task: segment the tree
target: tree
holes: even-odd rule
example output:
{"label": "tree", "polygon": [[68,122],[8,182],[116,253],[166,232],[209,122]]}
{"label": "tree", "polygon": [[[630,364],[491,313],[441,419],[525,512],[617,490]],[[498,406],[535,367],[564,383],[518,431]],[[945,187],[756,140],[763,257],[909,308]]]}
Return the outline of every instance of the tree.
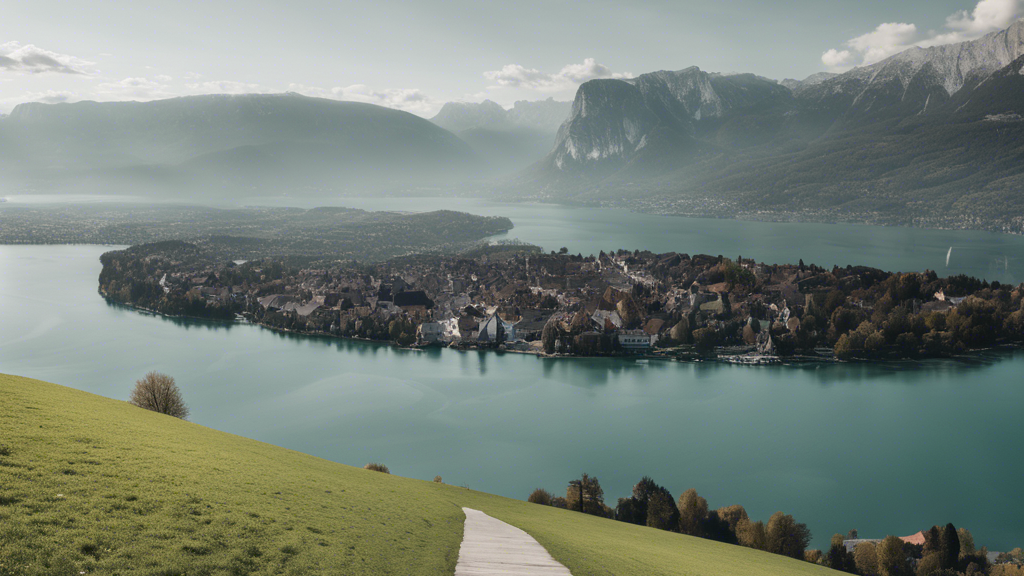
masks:
{"label": "tree", "polygon": [[180,391],[172,377],[154,371],[145,375],[142,379],[137,381],[135,386],[131,393],[129,402],[138,407],[183,419],[187,419],[189,410],[182,397]]}
{"label": "tree", "polygon": [[552,502],[552,497],[550,493],[541,488],[537,488],[528,497],[528,502],[550,506]]}
{"label": "tree", "polygon": [[698,495],[695,489],[691,488],[686,491],[680,496],[678,508],[679,512],[679,529],[681,533],[696,536],[703,536],[704,521],[708,513],[708,504],[706,500]]}
{"label": "tree", "polygon": [[579,511],[589,514],[601,516],[607,516],[609,511],[603,501],[604,494],[597,478],[584,473],[579,480],[572,480],[567,488],[566,499],[568,509]]}
{"label": "tree", "polygon": [[786,515],[781,512],[777,512],[769,520],[766,531],[767,541],[767,552],[788,556],[797,559],[802,558],[811,538],[811,533],[805,524],[796,522],[791,515]]}
{"label": "tree", "polygon": [[637,513],[634,499],[630,497],[631,498],[619,498],[615,510],[615,520],[628,523],[637,523]]}
{"label": "tree", "polygon": [[717,511],[718,517],[728,523],[730,531],[736,534],[738,530],[738,524],[743,520],[749,520],[748,515],[742,505],[733,505],[720,508]]}
{"label": "tree", "polygon": [[645,476],[633,487],[632,493],[633,507],[633,523],[641,525],[647,525],[647,511],[649,500],[660,488],[651,477]]}
{"label": "tree", "polygon": [[553,315],[546,323],[542,331],[541,340],[544,351],[547,354],[552,354],[555,352],[558,333],[557,323]]}
{"label": "tree", "polygon": [[679,521],[679,512],[670,492],[662,487],[661,489],[654,492],[648,502],[647,509],[646,526],[654,528],[672,531],[678,527]]}
{"label": "tree", "polygon": [[973,536],[967,528],[962,527],[957,530],[960,543],[960,552],[961,556],[971,556],[975,554],[976,550]]}
{"label": "tree", "polygon": [[908,556],[904,549],[903,542],[899,537],[889,535],[876,548],[877,555],[878,569],[880,576],[909,576],[911,572]]}
{"label": "tree", "polygon": [[761,550],[767,550],[767,537],[764,523],[761,521],[752,522],[748,519],[741,519],[737,525],[737,535],[740,545],[751,548]]}
{"label": "tree", "polygon": [[829,551],[825,556],[824,565],[835,570],[853,573],[856,568],[855,561],[853,555],[848,552],[844,543],[844,539],[842,535],[837,533],[832,537]]}
{"label": "tree", "polygon": [[854,555],[855,565],[859,574],[866,576],[873,576],[877,575],[879,571],[876,544],[872,542],[861,542],[854,548]]}
{"label": "tree", "polygon": [[942,569],[941,565],[940,552],[930,552],[922,557],[918,562],[914,572],[916,576],[931,576],[937,573]]}
{"label": "tree", "polygon": [[952,523],[948,523],[942,531],[940,542],[940,567],[943,569],[948,569],[957,568],[961,546],[956,529]]}
{"label": "tree", "polygon": [[719,336],[717,330],[711,327],[704,327],[693,332],[694,345],[701,350],[710,351],[719,343]]}

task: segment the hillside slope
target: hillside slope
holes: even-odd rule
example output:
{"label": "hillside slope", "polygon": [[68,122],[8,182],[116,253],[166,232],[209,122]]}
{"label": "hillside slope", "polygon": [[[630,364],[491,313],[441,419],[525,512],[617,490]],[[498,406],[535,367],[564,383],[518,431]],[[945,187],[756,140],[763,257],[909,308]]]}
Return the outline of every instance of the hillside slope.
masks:
{"label": "hillside slope", "polygon": [[800,575],[832,573],[820,567],[765,553],[471,491],[463,488],[371,472],[220,432],[76,390],[25,378],[0,376],[0,575],[155,574],[453,574],[464,522],[461,506],[480,510],[530,533],[577,576],[604,574]]}

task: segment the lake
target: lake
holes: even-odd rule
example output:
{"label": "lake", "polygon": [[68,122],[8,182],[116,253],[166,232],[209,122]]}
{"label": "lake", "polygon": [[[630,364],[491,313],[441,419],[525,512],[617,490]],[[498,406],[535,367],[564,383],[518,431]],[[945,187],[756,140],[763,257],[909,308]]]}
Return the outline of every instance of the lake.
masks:
{"label": "lake", "polygon": [[[757,520],[782,510],[809,524],[817,547],[826,547],[831,534],[857,528],[863,537],[909,534],[945,521],[970,528],[978,543],[999,551],[1024,544],[1024,496],[1020,495],[1024,446],[1024,353],[991,353],[967,360],[878,365],[856,364],[754,367],[590,359],[553,360],[521,355],[440,350],[413,352],[367,343],[280,335],[257,327],[165,319],[109,305],[97,294],[98,257],[108,246],[0,246],[0,372],[37,378],[124,400],[136,379],[153,369],[175,376],[199,424],[357,466],[381,460],[399,475],[428,479],[441,474],[448,483],[522,499],[538,486],[560,494],[568,481],[585,471],[599,478],[611,507],[643,475],[649,475],[676,495],[693,486],[715,507],[739,503]],[[1002,252],[1022,254],[1020,238],[984,234],[863,227],[823,228],[821,237],[799,237],[818,225],[763,224],[666,218],[665,232],[698,247],[675,246],[686,252],[738,252],[749,258],[778,252],[780,262],[799,252],[808,263],[906,262],[909,270],[915,254],[928,261],[937,249],[943,261],[950,242],[972,244],[976,261],[993,261]],[[552,223],[510,215],[517,226],[509,236],[586,253],[589,246],[666,248],[655,226],[634,232],[611,225],[630,213],[579,213],[593,225],[581,224],[556,209]],[[918,248],[882,247],[881,234],[916,241]],[[713,239],[734,240],[722,250],[713,250]],[[988,266],[966,261],[958,271]]]}
{"label": "lake", "polygon": [[[573,253],[588,255],[622,248],[667,252],[671,251],[751,258],[770,264],[797,263],[800,259],[823,267],[861,265],[902,272],[934,270],[941,276],[963,274],[1013,284],[1024,282],[1024,236],[975,231],[959,231],[846,224],[784,223],[754,222],[723,219],[685,218],[636,213],[621,209],[585,208],[533,203],[506,203],[482,199],[447,197],[434,198],[414,197],[407,198],[309,197],[280,196],[243,198],[219,207],[234,208],[250,205],[311,207],[340,206],[370,210],[392,210],[420,212],[444,209],[464,211],[486,216],[508,216],[516,227],[495,239],[519,239],[553,251],[565,246]],[[137,203],[150,201],[143,197],[38,195],[34,196],[11,196],[11,206],[63,202],[110,202]]]}

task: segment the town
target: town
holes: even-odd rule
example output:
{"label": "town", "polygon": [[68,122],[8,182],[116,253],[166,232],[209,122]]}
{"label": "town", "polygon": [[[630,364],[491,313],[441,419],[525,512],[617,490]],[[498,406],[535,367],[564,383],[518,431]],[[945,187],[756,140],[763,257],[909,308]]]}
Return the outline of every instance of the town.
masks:
{"label": "town", "polygon": [[681,359],[713,358],[741,364],[765,364],[791,359],[910,358],[950,355],[1020,342],[1024,335],[1023,286],[1007,286],[966,277],[940,278],[933,272],[895,274],[867,267],[825,268],[805,264],[769,265],[738,257],[624,251],[587,256],[560,251],[544,253],[537,247],[512,243],[484,245],[453,255],[436,254],[405,256],[378,263],[287,257],[226,261],[204,244],[168,241],[103,254],[99,289],[109,300],[167,315],[247,321],[280,331],[391,342],[403,346],[444,346],[572,356],[651,355]]}

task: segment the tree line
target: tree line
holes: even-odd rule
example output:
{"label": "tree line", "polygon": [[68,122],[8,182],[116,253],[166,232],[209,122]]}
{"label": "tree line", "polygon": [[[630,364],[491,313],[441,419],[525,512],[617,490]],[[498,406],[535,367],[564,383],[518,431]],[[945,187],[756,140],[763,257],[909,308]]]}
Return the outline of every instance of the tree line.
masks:
{"label": "tree line", "polygon": [[604,503],[604,493],[596,477],[584,474],[579,478],[569,482],[565,497],[553,496],[546,490],[538,488],[527,498],[529,502],[553,506],[635,524],[747,547],[802,560],[811,539],[811,533],[806,524],[797,522],[792,516],[777,511],[767,522],[751,520],[742,505],[733,505],[710,510],[707,500],[699,495],[695,489],[688,489],[676,500],[668,489],[656,483],[652,478],[645,476],[634,486],[630,496],[619,499],[614,510]]}
{"label": "tree line", "polygon": [[797,522],[792,515],[776,512],[766,522],[752,520],[742,505],[732,505],[714,509],[692,487],[675,499],[669,490],[646,475],[634,485],[631,494],[618,500],[614,509],[605,504],[603,490],[597,478],[585,473],[568,483],[564,497],[554,495],[542,488],[535,489],[528,497],[529,502],[570,510],[629,523],[751,548],[816,564],[840,571],[865,576],[1024,576],[1024,552],[1019,548],[999,556],[995,564],[989,562],[987,548],[976,548],[972,534],[965,528],[956,528],[953,524],[937,525],[924,532],[924,544],[915,544],[891,535],[883,539],[859,541],[851,552],[844,541],[858,539],[857,530],[852,530],[845,536],[835,533],[827,551],[808,549],[812,536],[806,524]]}

